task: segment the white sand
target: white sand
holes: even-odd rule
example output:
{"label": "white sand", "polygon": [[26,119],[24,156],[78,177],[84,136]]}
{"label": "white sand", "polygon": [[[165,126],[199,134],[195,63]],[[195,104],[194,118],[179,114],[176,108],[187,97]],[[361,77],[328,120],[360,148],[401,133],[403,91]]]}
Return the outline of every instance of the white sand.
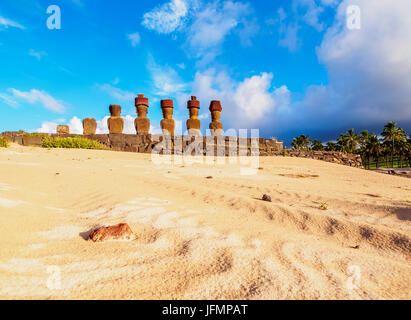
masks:
{"label": "white sand", "polygon": [[[50,150],[13,145],[8,149],[0,149],[0,298],[47,299],[282,299],[411,299],[411,180],[308,159],[273,157],[261,157],[258,175],[241,176],[238,163],[215,166],[202,164],[154,166],[149,155],[103,151],[77,150]],[[137,235],[137,241],[94,243],[85,240],[90,230],[97,226],[114,224],[127,221]],[[272,196],[272,204],[259,200],[265,192]],[[328,210],[318,209],[322,202],[328,204]]]}

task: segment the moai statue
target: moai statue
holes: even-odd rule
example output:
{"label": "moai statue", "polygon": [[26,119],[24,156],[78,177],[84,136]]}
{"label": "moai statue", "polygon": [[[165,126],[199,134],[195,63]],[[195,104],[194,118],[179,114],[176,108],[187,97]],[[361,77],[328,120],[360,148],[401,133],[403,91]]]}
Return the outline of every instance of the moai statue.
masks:
{"label": "moai statue", "polygon": [[187,120],[187,127],[188,133],[191,137],[192,136],[200,135],[201,123],[201,122],[198,118],[200,106],[200,103],[195,96],[191,96],[191,100],[187,101],[187,106],[189,110],[190,119]]}
{"label": "moai statue", "polygon": [[84,119],[83,120],[83,135],[94,135],[96,131],[97,125],[97,123],[95,119],[93,118],[86,118]]}
{"label": "moai statue", "polygon": [[57,134],[69,134],[69,126],[67,125],[57,125]]}
{"label": "moai statue", "polygon": [[164,135],[167,135],[174,136],[175,130],[175,122],[172,118],[173,112],[173,100],[161,100],[161,105],[163,116],[164,119],[161,122],[161,127]]}
{"label": "moai statue", "polygon": [[212,121],[209,126],[209,127],[213,136],[217,136],[222,135],[223,127],[222,123],[220,121],[221,113],[222,109],[220,101],[211,101],[209,111],[210,109]]}
{"label": "moai statue", "polygon": [[119,105],[110,105],[109,109],[110,111],[111,116],[107,121],[110,135],[111,134],[120,134],[123,132],[124,124],[124,119],[120,117],[121,113],[121,106]]}
{"label": "moai statue", "polygon": [[138,96],[135,100],[136,111],[138,115],[134,122],[137,134],[148,134],[150,129],[150,121],[147,117],[149,102],[148,98],[144,97],[144,94],[138,94]]}

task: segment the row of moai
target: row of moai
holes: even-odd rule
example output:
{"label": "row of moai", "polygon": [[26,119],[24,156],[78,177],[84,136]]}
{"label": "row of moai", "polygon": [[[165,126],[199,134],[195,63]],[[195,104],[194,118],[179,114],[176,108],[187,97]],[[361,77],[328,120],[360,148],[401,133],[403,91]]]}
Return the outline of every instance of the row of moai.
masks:
{"label": "row of moai", "polygon": [[[149,134],[150,128],[150,121],[148,117],[149,99],[142,94],[139,94],[135,101],[136,112],[138,116],[134,122],[137,134]],[[187,103],[190,118],[188,119],[186,124],[189,136],[200,135],[201,123],[200,119],[198,119],[200,106],[200,101],[193,95]],[[161,128],[164,135],[175,136],[175,122],[172,118],[174,105],[172,99],[168,99],[164,100],[161,100],[161,104],[163,119],[161,122]],[[211,101],[209,109],[211,113],[212,122],[208,125],[212,135],[217,136],[222,135],[223,127],[222,123],[220,121],[222,109],[220,101],[213,100],[215,101]],[[121,105],[110,105],[109,109],[111,117],[107,121],[110,134],[122,134],[124,127],[124,120],[121,116]],[[90,135],[95,134],[97,126],[96,120],[92,118],[87,118],[83,120],[83,135]]]}

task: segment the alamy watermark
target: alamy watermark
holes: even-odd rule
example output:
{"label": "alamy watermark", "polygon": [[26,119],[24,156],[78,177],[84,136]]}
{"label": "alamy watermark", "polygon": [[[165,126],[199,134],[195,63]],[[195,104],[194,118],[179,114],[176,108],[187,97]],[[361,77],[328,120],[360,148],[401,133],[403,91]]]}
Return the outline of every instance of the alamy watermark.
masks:
{"label": "alamy watermark", "polygon": [[240,164],[240,175],[253,175],[258,173],[259,165],[259,129],[250,129],[250,136],[248,136],[249,130],[245,129],[239,129],[238,134],[236,129],[230,129],[223,131],[221,135],[213,135],[212,131],[207,129],[206,136],[197,135],[193,136],[189,135],[181,135],[172,137],[166,134],[152,136],[155,146],[151,153],[151,159],[154,164],[159,165],[178,165],[200,163],[211,165]]}
{"label": "alamy watermark", "polygon": [[47,9],[47,14],[51,15],[47,18],[46,24],[48,29],[51,30],[60,30],[61,28],[61,10],[59,6],[57,5],[50,5]]}
{"label": "alamy watermark", "polygon": [[61,272],[60,267],[56,266],[48,266],[46,271],[49,275],[46,281],[46,285],[49,290],[53,291],[57,290],[61,290],[62,287],[61,282]]}
{"label": "alamy watermark", "polygon": [[346,10],[346,23],[347,29],[352,30],[360,30],[361,28],[361,8],[357,5],[349,5]]}
{"label": "alamy watermark", "polygon": [[349,276],[346,283],[346,286],[348,290],[355,290],[360,289],[361,283],[361,270],[359,266],[355,265],[349,265],[347,269],[347,273]]}

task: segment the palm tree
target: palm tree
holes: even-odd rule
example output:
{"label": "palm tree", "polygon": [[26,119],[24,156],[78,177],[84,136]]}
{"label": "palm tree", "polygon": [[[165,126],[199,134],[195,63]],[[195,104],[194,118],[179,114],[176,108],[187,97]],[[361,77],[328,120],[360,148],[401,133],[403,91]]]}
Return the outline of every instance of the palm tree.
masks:
{"label": "palm tree", "polygon": [[408,156],[409,146],[407,139],[402,139],[404,140],[400,140],[397,144],[397,148],[398,154],[400,158],[400,162],[398,163],[398,167],[401,168],[403,167],[403,158]]}
{"label": "palm tree", "polygon": [[358,133],[355,133],[354,129],[351,129],[347,131],[346,136],[347,138],[348,152],[353,154],[359,144],[360,142],[360,138]]}
{"label": "palm tree", "polygon": [[339,151],[339,145],[336,143],[330,141],[328,142],[327,142],[325,150],[328,151]]}
{"label": "palm tree", "polygon": [[391,153],[391,157],[392,167],[394,164],[394,156],[396,149],[396,148],[400,142],[405,140],[406,136],[405,132],[402,128],[398,127],[396,123],[392,121],[385,125],[383,130],[381,134],[383,136],[383,140],[390,148]]}
{"label": "palm tree", "polygon": [[376,159],[376,166],[378,169],[378,160],[382,153],[382,146],[377,136],[375,135],[370,135],[367,142],[364,147],[363,151],[364,155],[368,161],[369,164],[370,162],[370,158]]}
{"label": "palm tree", "polygon": [[349,139],[347,135],[345,134],[341,134],[339,139],[337,141],[339,147],[342,152],[348,153],[349,145]]}
{"label": "palm tree", "polygon": [[310,145],[311,141],[309,140],[309,136],[307,136],[303,134],[293,139],[292,144],[292,148],[296,150],[306,150],[310,149],[307,147]]}
{"label": "palm tree", "polygon": [[324,145],[323,147],[322,141],[321,143],[318,139],[314,139],[312,142],[311,147],[312,150],[319,151],[323,151],[324,149]]}
{"label": "palm tree", "polygon": [[410,134],[408,139],[407,140],[407,152],[406,156],[408,159],[408,164],[411,168],[411,134]]}
{"label": "palm tree", "polygon": [[373,133],[372,133],[367,130],[364,130],[360,133],[359,138],[359,143],[362,149],[364,148],[368,141],[371,136],[373,136]]}

